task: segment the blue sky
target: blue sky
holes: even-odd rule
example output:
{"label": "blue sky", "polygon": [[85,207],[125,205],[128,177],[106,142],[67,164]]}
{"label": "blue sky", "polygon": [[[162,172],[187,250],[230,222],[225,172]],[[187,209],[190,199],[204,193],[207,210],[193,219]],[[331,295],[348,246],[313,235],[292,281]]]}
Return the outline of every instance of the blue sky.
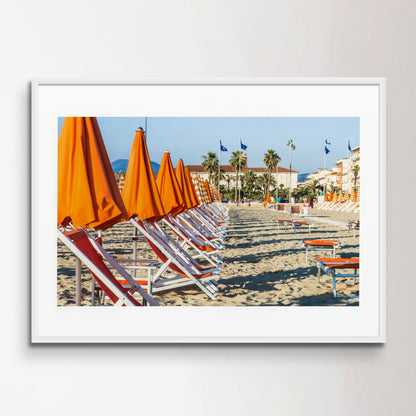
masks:
{"label": "blue sky", "polygon": [[[233,151],[240,150],[240,138],[247,147],[248,159],[248,167],[263,167],[263,155],[269,149],[275,150],[281,158],[280,166],[289,167],[289,149],[285,142],[291,138],[296,147],[292,154],[292,169],[305,173],[315,172],[319,168],[323,168],[324,142],[326,138],[332,144],[328,146],[330,152],[326,157],[326,167],[331,168],[338,159],[347,156],[347,141],[350,140],[351,148],[359,146],[359,117],[150,117],[147,122],[147,144],[151,160],[160,164],[164,151],[170,151],[174,166],[181,157],[185,164],[201,164],[203,155],[210,151],[218,155],[219,137],[229,152],[221,152],[221,164],[227,164]],[[98,121],[111,162],[118,159],[128,159],[136,128],[145,126],[145,117],[98,117]],[[64,118],[59,118],[59,132]]]}

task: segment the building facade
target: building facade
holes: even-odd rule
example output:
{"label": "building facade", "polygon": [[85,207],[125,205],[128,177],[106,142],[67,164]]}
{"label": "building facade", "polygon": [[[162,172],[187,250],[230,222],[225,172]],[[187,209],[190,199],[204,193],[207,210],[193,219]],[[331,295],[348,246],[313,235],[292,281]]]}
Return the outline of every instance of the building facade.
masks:
{"label": "building facade", "polygon": [[[289,188],[293,189],[297,187],[298,183],[298,171],[292,170],[279,166],[272,170],[271,174],[276,183],[276,187],[278,187],[282,184],[285,188]],[[231,165],[221,165],[221,169],[226,179],[221,179],[220,184],[230,189],[235,188],[236,184],[236,173],[234,169]],[[191,174],[195,173],[208,180],[209,175],[206,169],[201,165],[188,165]],[[266,167],[241,167],[241,175],[248,171],[254,172],[258,177],[267,172]]]}
{"label": "building facade", "polygon": [[308,174],[307,181],[316,180],[326,189],[329,190],[333,187],[336,187],[340,189],[344,192],[346,191],[351,192],[355,187],[358,191],[360,187],[360,145],[352,150],[352,154],[349,158],[345,158],[338,160],[332,170],[324,169],[320,169],[316,172],[309,175]]}

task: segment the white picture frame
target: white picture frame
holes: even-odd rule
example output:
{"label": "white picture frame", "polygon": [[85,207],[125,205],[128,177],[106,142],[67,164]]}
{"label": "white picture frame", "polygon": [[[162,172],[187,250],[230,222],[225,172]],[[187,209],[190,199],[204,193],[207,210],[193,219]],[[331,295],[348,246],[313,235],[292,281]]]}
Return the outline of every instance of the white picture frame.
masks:
{"label": "white picture frame", "polygon": [[[55,81],[33,81],[32,86],[32,326],[31,343],[123,343],[200,343],[386,343],[386,80],[381,78],[238,78],[234,79],[149,79],[125,82]],[[360,305],[355,307],[185,307],[143,308],[109,308],[57,307],[56,302],[56,175],[58,116],[134,116],[161,115],[179,116],[206,115],[242,116],[247,115],[300,116],[355,116],[361,119],[360,129],[362,178],[360,254]]]}

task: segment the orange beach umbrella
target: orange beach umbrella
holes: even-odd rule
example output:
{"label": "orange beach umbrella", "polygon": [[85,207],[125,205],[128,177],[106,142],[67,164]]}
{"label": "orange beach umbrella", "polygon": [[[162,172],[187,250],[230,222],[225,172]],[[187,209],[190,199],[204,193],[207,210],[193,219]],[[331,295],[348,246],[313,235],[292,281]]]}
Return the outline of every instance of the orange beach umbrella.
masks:
{"label": "orange beach umbrella", "polygon": [[206,179],[204,183],[206,191],[208,200],[208,203],[212,203],[213,201],[211,193],[209,184],[207,180]]}
{"label": "orange beach umbrella", "polygon": [[184,198],[174,171],[173,168],[169,152],[165,152],[158,173],[156,182],[159,190],[160,196],[165,212],[174,215],[176,215],[182,212],[186,209]]}
{"label": "orange beach umbrella", "polygon": [[156,221],[162,218],[165,214],[164,208],[162,204],[157,186],[153,174],[147,147],[143,130],[139,129],[136,132],[132,147],[128,166],[125,179],[125,183],[122,195],[128,214],[130,218],[137,215],[140,220],[145,220]]}
{"label": "orange beach umbrella", "polygon": [[202,193],[199,186],[199,176],[194,172],[192,177],[192,181],[193,183],[196,196],[197,196],[198,204],[199,205],[203,203],[202,194]]}
{"label": "orange beach umbrella", "polygon": [[194,206],[192,200],[189,190],[187,186],[185,173],[183,161],[179,160],[177,165],[175,169],[175,174],[178,181],[179,186],[182,192],[183,197],[185,204],[186,210],[190,209]]}
{"label": "orange beach umbrella", "polygon": [[83,226],[99,230],[108,228],[122,220],[128,218],[107,153],[96,117],[66,117],[64,121],[58,142],[58,225],[67,226],[70,222],[75,227]]}
{"label": "orange beach umbrella", "polygon": [[184,167],[186,168],[184,169],[186,181],[190,195],[192,204],[192,208],[196,207],[200,204],[199,203],[197,195],[193,181],[191,177],[190,172],[188,167]]}

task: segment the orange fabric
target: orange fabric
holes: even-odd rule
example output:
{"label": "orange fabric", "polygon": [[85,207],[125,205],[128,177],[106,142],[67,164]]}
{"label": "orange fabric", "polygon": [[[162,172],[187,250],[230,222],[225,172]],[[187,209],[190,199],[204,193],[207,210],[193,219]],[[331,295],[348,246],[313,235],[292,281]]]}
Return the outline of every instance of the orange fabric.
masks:
{"label": "orange fabric", "polygon": [[175,174],[179,184],[180,189],[181,189],[185,204],[187,210],[193,208],[193,206],[191,196],[188,188],[186,185],[186,180],[183,161],[179,160],[177,165],[175,169]]}
{"label": "orange fabric", "polygon": [[165,212],[174,215],[176,215],[182,212],[186,209],[184,199],[177,179],[173,168],[169,152],[165,152],[158,173],[156,182],[159,190],[160,196]]}
{"label": "orange fabric", "polygon": [[205,180],[204,184],[205,186],[208,198],[208,203],[212,203],[213,201],[211,193],[209,184],[207,180]]}
{"label": "orange fabric", "polygon": [[271,203],[271,200],[269,192],[267,195],[266,201],[267,203]]}
{"label": "orange fabric", "polygon": [[303,240],[303,241],[305,245],[320,246],[338,246],[339,244],[340,243],[336,240]]}
{"label": "orange fabric", "polygon": [[64,121],[58,142],[58,216],[57,221],[58,225],[67,226],[71,221],[75,228],[82,226],[98,229],[105,229],[110,227],[122,220],[128,218],[107,153],[97,121],[95,117],[66,117]]}
{"label": "orange fabric", "polygon": [[[120,284],[103,261],[102,257],[97,252],[92,245],[84,231],[78,229],[67,232],[64,234],[69,238],[70,238],[80,251],[86,255],[94,264],[117,288],[136,306],[142,306],[133,296],[129,291]],[[99,285],[113,303],[116,303],[120,298],[99,278],[89,269],[90,272]]]}
{"label": "orange fabric", "polygon": [[191,200],[192,206],[192,208],[196,207],[200,204],[199,203],[195,188],[191,177],[190,172],[188,167],[185,167],[184,169],[186,181],[188,188]]}
{"label": "orange fabric", "polygon": [[152,170],[144,133],[140,128],[136,133],[131,150],[130,157],[125,179],[125,184],[123,190],[122,195],[129,217],[138,216],[140,220],[145,220],[156,221],[162,218],[165,214],[164,208],[162,204]]}

